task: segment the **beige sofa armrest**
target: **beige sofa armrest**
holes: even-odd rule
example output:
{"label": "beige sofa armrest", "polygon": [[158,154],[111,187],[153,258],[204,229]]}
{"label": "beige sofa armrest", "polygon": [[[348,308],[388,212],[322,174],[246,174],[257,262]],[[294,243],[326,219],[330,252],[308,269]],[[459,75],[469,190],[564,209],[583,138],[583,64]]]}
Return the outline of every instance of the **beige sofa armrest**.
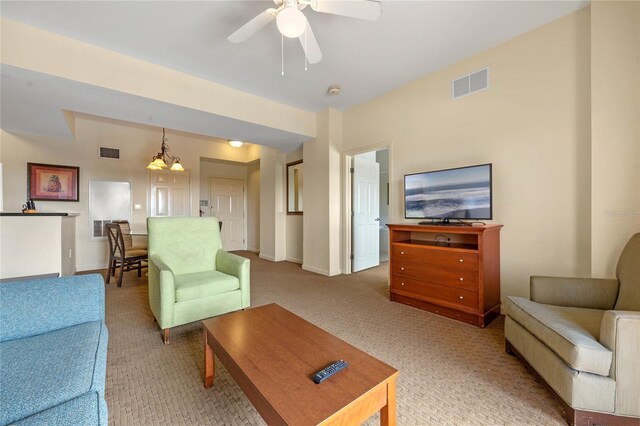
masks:
{"label": "beige sofa armrest", "polygon": [[531,276],[530,281],[530,300],[540,303],[561,306],[600,309],[605,310],[614,308],[617,296],[619,284],[616,279],[572,278],[557,277]]}
{"label": "beige sofa armrest", "polygon": [[600,343],[613,352],[613,358],[610,375],[616,382],[616,401],[615,410],[616,414],[632,416],[640,416],[640,375],[640,312],[630,311],[608,310],[603,317],[600,333]]}

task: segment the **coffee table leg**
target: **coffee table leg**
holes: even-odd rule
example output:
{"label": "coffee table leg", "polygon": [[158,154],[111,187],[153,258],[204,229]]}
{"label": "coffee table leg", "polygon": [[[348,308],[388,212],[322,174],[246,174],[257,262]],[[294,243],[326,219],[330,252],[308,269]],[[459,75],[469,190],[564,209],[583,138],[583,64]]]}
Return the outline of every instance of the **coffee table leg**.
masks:
{"label": "coffee table leg", "polygon": [[204,362],[205,366],[205,370],[204,385],[206,389],[212,386],[214,381],[215,368],[214,359],[214,353],[211,347],[208,342],[208,333],[206,329],[204,331],[204,349],[205,357]]}
{"label": "coffee table leg", "polygon": [[387,385],[387,405],[383,407],[380,411],[380,422],[381,426],[396,426],[396,377],[394,376],[388,380]]}

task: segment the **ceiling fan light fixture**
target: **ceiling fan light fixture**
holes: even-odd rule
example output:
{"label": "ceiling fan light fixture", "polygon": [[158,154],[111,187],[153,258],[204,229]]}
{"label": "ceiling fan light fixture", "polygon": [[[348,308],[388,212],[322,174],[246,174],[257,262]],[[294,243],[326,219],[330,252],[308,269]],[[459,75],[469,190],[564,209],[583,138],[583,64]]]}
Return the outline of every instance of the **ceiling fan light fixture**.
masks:
{"label": "ceiling fan light fixture", "polygon": [[290,2],[277,14],[276,22],[278,29],[283,36],[290,38],[298,38],[303,34],[306,28],[307,22],[306,18],[302,12],[297,7],[296,2]]}
{"label": "ceiling fan light fixture", "polygon": [[244,142],[236,140],[231,140],[230,142],[229,140],[229,145],[235,148],[239,148],[243,146]]}

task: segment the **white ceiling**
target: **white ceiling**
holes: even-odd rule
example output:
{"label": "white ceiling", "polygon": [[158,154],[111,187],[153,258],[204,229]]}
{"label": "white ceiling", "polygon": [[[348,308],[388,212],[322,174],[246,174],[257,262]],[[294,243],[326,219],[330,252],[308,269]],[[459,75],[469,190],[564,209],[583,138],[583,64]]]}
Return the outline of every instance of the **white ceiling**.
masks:
{"label": "white ceiling", "polygon": [[[323,52],[324,60],[304,71],[304,56],[298,40],[285,39],[284,52],[285,75],[281,76],[281,40],[274,22],[242,44],[232,44],[225,38],[246,22],[273,4],[271,0],[257,1],[4,1],[0,2],[0,14],[4,17],[184,72],[308,111],[319,111],[328,107],[344,110],[383,94],[413,80],[463,59],[588,5],[589,1],[382,1],[382,16],[377,23],[315,12],[308,8],[304,10]],[[330,96],[325,92],[330,84],[340,84],[344,90],[340,96]],[[178,124],[177,130],[193,131],[193,125]],[[210,133],[210,129],[205,129],[208,135],[226,137],[223,133]],[[291,136],[299,144],[303,139]],[[75,88],[92,92],[91,88]]]}

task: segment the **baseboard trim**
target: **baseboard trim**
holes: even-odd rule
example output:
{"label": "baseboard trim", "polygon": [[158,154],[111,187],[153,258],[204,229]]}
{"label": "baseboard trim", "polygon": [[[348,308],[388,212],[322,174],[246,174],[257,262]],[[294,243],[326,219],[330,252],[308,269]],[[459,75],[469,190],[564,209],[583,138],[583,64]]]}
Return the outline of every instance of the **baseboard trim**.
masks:
{"label": "baseboard trim", "polygon": [[286,261],[299,264],[303,264],[303,263],[302,259],[295,258],[289,257],[288,258],[287,256]]}
{"label": "baseboard trim", "polygon": [[275,257],[263,254],[264,253],[260,253],[259,256],[259,258],[270,261],[275,262]]}
{"label": "baseboard trim", "polygon": [[260,252],[260,250],[256,248],[252,248],[248,247],[246,250],[254,253],[259,254]]}
{"label": "baseboard trim", "polygon": [[329,272],[329,271],[322,269],[309,266],[302,264],[302,269],[307,271],[319,274],[326,276],[331,276]]}

